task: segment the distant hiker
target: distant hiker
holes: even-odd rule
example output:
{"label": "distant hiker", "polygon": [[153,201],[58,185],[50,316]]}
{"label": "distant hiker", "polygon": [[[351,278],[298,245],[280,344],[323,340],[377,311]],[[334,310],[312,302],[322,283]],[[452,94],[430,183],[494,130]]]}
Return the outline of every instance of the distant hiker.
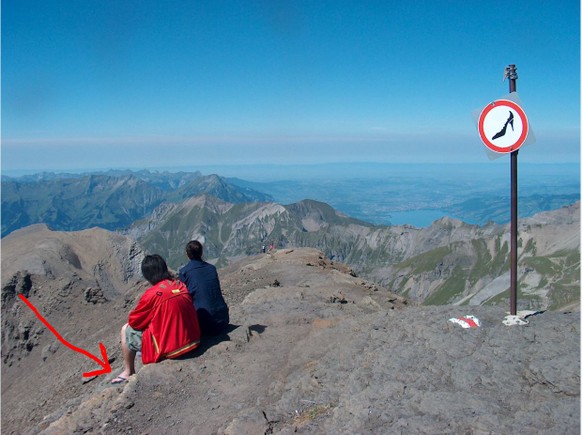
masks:
{"label": "distant hiker", "polygon": [[266,251],[266,246],[264,245],[262,245],[262,253],[265,253]]}
{"label": "distant hiker", "polygon": [[269,251],[272,251],[274,249],[274,245],[271,243],[269,247]]}
{"label": "distant hiker", "polygon": [[186,246],[186,254],[190,261],[179,271],[179,279],[186,285],[191,296],[198,315],[201,332],[203,336],[210,336],[217,335],[223,331],[227,326],[229,322],[229,310],[222,294],[218,275],[215,266],[202,260],[203,250],[202,244],[199,241],[195,240],[189,242]]}
{"label": "distant hiker", "polygon": [[110,383],[115,384],[124,382],[135,373],[135,357],[137,352],[141,351],[143,364],[155,363],[167,358],[175,358],[196,348],[200,341],[200,330],[196,312],[192,304],[192,299],[183,283],[173,279],[163,258],[158,255],[148,255],[142,260],[141,268],[143,276],[152,286],[144,292],[136,307],[129,313],[128,322],[121,328],[121,344],[125,370]]}

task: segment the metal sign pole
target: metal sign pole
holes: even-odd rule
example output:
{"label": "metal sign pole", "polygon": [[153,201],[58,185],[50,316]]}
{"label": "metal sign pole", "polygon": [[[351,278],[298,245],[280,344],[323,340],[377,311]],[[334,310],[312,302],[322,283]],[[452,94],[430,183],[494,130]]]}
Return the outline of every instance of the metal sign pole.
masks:
{"label": "metal sign pole", "polygon": [[[511,263],[510,280],[510,315],[516,315],[517,309],[517,268],[518,228],[517,223],[518,219],[517,204],[518,200],[517,189],[517,163],[518,149],[510,153],[511,187],[511,213],[510,236],[510,259]],[[505,71],[505,75],[509,80],[509,93],[516,92],[517,67],[513,64],[506,67]]]}

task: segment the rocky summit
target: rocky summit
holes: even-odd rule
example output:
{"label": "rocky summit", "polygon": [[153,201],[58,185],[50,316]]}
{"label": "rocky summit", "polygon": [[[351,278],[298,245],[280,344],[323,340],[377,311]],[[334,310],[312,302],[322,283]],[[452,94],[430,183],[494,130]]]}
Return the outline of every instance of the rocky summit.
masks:
{"label": "rocky summit", "polygon": [[[531,314],[520,327],[504,325],[505,308],[486,306],[419,306],[357,275],[347,266],[329,260],[321,251],[310,248],[288,248],[248,257],[219,270],[223,289],[231,310],[231,325],[226,335],[203,342],[199,349],[181,359],[138,367],[138,372],[127,383],[113,386],[109,382],[121,369],[119,329],[146,285],[131,267],[115,269],[116,258],[126,257],[138,262],[142,255],[128,239],[99,230],[64,235],[41,227],[22,236],[4,240],[2,254],[2,322],[2,432],[7,434],[118,433],[234,434],[311,433],[347,434],[360,433],[578,433],[580,429],[580,312],[548,311]],[[97,369],[94,362],[62,345],[17,296],[23,293],[68,341],[97,355],[99,342],[106,346],[113,372],[93,378],[83,378],[81,373]],[[471,315],[480,326],[466,329],[450,320]],[[37,257],[21,255],[35,247]],[[101,283],[114,283],[114,291]]]}

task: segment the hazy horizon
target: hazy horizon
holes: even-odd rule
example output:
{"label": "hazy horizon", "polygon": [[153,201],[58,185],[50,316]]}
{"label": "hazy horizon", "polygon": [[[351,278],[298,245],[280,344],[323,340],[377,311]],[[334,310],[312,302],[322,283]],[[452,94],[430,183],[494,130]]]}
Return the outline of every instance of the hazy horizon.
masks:
{"label": "hazy horizon", "polygon": [[[509,176],[509,156],[495,161],[489,161],[465,163],[394,163],[372,162],[338,163],[282,164],[211,165],[139,167],[75,168],[66,170],[52,169],[3,170],[2,175],[14,178],[45,173],[64,174],[74,174],[97,173],[113,171],[125,171],[138,172],[143,170],[162,173],[199,172],[203,175],[215,174],[227,178],[239,178],[243,180],[260,182],[265,181],[277,181],[287,179],[297,180],[308,179],[331,178],[351,179],[358,178],[381,178],[395,173],[385,173],[386,169],[394,170],[398,174],[405,174],[410,176],[421,175],[426,175],[426,169],[449,176],[455,176],[450,170],[455,170],[481,176],[491,175],[497,177],[501,174]],[[524,172],[529,174],[537,168],[542,168],[544,173],[548,172],[563,175],[580,177],[580,162],[548,163],[522,162],[518,160],[518,176]],[[567,168],[566,173],[560,168]]]}

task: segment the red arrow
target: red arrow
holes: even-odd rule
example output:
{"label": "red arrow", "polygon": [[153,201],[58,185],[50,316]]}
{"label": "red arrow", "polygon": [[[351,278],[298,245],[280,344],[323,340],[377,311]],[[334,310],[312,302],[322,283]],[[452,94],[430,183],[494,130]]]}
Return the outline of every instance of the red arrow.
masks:
{"label": "red arrow", "polygon": [[105,346],[101,343],[99,343],[101,354],[103,361],[94,355],[80,348],[73,345],[65,340],[49,323],[38,311],[28,299],[24,295],[20,294],[18,295],[55,336],[56,336],[58,340],[71,349],[84,355],[98,363],[104,369],[83,373],[83,377],[90,377],[110,373],[112,370],[109,363]]}

